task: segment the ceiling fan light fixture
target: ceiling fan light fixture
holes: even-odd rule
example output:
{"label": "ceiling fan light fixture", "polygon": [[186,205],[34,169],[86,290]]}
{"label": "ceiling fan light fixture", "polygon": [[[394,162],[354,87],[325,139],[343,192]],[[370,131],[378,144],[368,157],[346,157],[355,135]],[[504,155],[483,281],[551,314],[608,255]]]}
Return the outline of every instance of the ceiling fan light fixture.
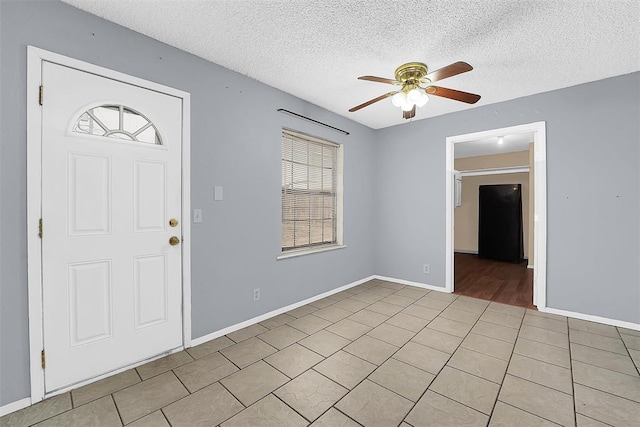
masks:
{"label": "ceiling fan light fixture", "polygon": [[401,91],[392,96],[392,104],[397,107],[400,107],[407,102],[407,94]]}
{"label": "ceiling fan light fixture", "polygon": [[409,90],[407,94],[407,100],[413,104],[416,104],[421,100],[422,96],[422,92],[416,88],[412,88],[414,89]]}
{"label": "ceiling fan light fixture", "polygon": [[407,112],[412,110],[414,106],[414,104],[408,101],[407,101],[401,105],[401,109],[404,111],[408,111]]}
{"label": "ceiling fan light fixture", "polygon": [[460,61],[429,73],[426,64],[418,62],[412,62],[401,65],[395,70],[395,79],[372,76],[362,76],[357,79],[394,85],[400,89],[386,93],[350,109],[349,112],[354,112],[387,98],[391,98],[393,106],[403,109],[403,119],[410,119],[416,116],[416,107],[423,107],[429,100],[428,94],[466,103],[473,104],[480,100],[479,95],[432,85],[431,83],[473,70],[471,66],[465,62]]}
{"label": "ceiling fan light fixture", "polygon": [[424,93],[421,93],[420,101],[416,102],[417,107],[423,107],[429,101],[429,97]]}

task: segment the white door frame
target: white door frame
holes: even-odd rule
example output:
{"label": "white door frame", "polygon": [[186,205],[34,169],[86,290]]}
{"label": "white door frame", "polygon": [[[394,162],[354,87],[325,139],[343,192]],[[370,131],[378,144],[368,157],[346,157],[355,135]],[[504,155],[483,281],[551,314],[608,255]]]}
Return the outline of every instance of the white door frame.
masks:
{"label": "white door frame", "polygon": [[533,133],[534,137],[534,259],[535,266],[534,270],[533,301],[539,311],[546,311],[546,275],[547,257],[546,253],[547,229],[547,192],[546,181],[547,177],[546,154],[546,122],[535,122],[533,123],[520,125],[504,128],[447,137],[446,142],[446,240],[445,288],[447,292],[454,292],[454,196],[453,192],[454,166],[454,144],[469,141],[512,134]]}
{"label": "white door frame", "polygon": [[[41,217],[42,180],[42,110],[39,104],[39,90],[42,80],[42,62],[47,61],[172,96],[182,100],[182,240],[182,300],[183,349],[191,346],[191,283],[190,230],[190,97],[189,93],[44,50],[28,45],[27,50],[27,206],[28,296],[30,358],[31,404],[33,404],[45,398],[96,380],[131,367],[124,368],[51,393],[45,394],[44,371],[41,367],[41,353],[43,345],[42,254],[42,247],[39,235],[39,221]],[[46,87],[44,97],[46,103]]]}

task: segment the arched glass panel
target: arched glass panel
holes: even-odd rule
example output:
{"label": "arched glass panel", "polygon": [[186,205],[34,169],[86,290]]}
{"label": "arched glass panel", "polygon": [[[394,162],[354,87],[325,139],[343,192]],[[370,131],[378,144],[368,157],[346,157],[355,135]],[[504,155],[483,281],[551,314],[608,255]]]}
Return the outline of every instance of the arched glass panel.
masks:
{"label": "arched glass panel", "polygon": [[91,135],[102,136],[124,140],[134,141],[159,145],[164,145],[157,128],[151,123],[149,119],[137,111],[121,105],[101,105],[88,110],[80,116],[73,129],[74,132]]}

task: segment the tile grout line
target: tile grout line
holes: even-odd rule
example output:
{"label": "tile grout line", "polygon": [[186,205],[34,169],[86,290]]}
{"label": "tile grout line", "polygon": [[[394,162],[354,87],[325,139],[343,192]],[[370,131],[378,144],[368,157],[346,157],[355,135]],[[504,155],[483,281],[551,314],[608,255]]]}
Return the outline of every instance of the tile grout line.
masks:
{"label": "tile grout line", "polygon": [[[605,367],[593,364],[593,363],[586,362],[581,360],[575,359],[576,362],[586,365],[588,365],[597,368],[609,371],[614,373],[628,376],[632,378],[640,379],[640,375],[635,375],[622,372]],[[571,363],[575,360],[571,358]],[[618,354],[616,353],[611,353],[614,354]],[[619,355],[622,356],[624,355]],[[634,367],[635,369],[635,364]],[[582,383],[577,383],[580,384]]]}
{"label": "tile grout line", "polygon": [[[304,415],[287,403],[274,393],[277,389],[276,389],[253,404],[250,406],[252,406],[257,403],[264,399],[270,395],[271,395],[278,400],[287,407],[289,408],[305,420],[309,422],[310,425],[312,423],[316,420],[309,421],[307,417],[304,416]],[[278,388],[285,387],[283,386],[287,384],[283,384],[282,386]]]}
{"label": "tile grout line", "polygon": [[[461,346],[464,341],[468,336],[477,323],[482,315],[486,312],[490,304],[488,304],[478,318],[471,327],[464,337],[456,337],[461,339],[460,343],[456,347],[447,360],[434,376],[433,380],[429,384],[419,397],[403,419],[402,422],[407,422],[406,418],[414,409],[418,403],[424,396],[428,391],[438,394],[446,398],[462,405],[470,408],[469,406],[447,396],[445,396],[437,392],[430,388],[436,380],[442,371],[448,364],[451,359],[456,352]],[[450,301],[448,305],[439,313],[441,313],[448,308],[458,299],[460,295],[457,295],[454,299]],[[422,328],[420,332],[426,328],[427,328],[430,323],[437,318],[441,314],[439,314],[423,328]],[[472,408],[475,411],[482,413],[482,412]],[[428,346],[424,346],[428,348],[433,348]],[[489,421],[491,416],[489,414]],[[497,401],[497,395],[496,398]]]}
{"label": "tile grout line", "polygon": [[112,392],[109,396],[111,399],[113,403],[121,423],[124,427],[125,424],[119,409],[115,401],[115,399]]}
{"label": "tile grout line", "polygon": [[236,400],[243,408],[235,414],[234,414],[221,422],[218,424],[220,425],[232,418],[241,413],[254,404],[258,402],[267,396],[265,396],[250,405],[246,405],[222,383],[219,380],[218,382],[223,389],[236,399]]}
{"label": "tile grout line", "polygon": [[[343,399],[356,388],[369,378],[369,376],[379,368],[382,364],[386,363],[389,359],[393,358],[394,355],[404,347],[404,346],[400,347],[384,361],[379,365],[376,365],[376,368],[370,373],[366,376],[350,389],[348,393],[344,396],[337,402],[332,405],[333,408],[336,404]],[[413,404],[407,413],[403,418],[403,422],[406,417],[413,409],[418,402],[426,392],[428,390],[428,386],[425,390],[415,402],[412,401],[400,395],[394,391],[387,388],[375,382],[376,381],[368,380],[379,386],[401,397],[402,398],[407,400],[413,403]],[[352,356],[364,361],[368,363],[371,363],[363,359],[356,355],[354,355],[348,352],[345,352]],[[414,337],[420,332],[427,327],[430,322],[431,324],[430,320],[419,332],[415,333]],[[407,364],[417,369],[419,369],[432,375],[431,373],[410,364]],[[438,374],[435,374],[433,379],[429,385],[434,381]],[[450,302],[449,303],[445,308],[449,306],[455,299]],[[320,372],[313,370],[324,376],[325,375]],[[337,351],[344,351],[344,346],[342,349]],[[348,418],[353,419],[346,414],[345,414]],[[331,380],[331,379],[325,376],[327,379]],[[390,316],[387,320],[392,317],[394,316]],[[415,304],[415,301],[413,304],[409,304],[411,305]],[[340,409],[336,408],[334,409],[338,410]],[[410,339],[407,343],[411,341]],[[431,347],[425,346],[426,347],[430,348]],[[442,312],[444,309],[440,311]],[[423,298],[421,297],[422,298],[417,298],[419,299]],[[336,351],[334,354],[337,353]],[[372,363],[374,366],[375,364]],[[339,412],[343,413],[342,411]],[[370,325],[365,325],[368,326]],[[397,360],[399,359],[394,359]]]}
{"label": "tile grout line", "polygon": [[612,427],[615,427],[612,424],[606,423],[602,421],[596,419],[585,415],[584,414],[580,414],[582,417],[587,418],[596,422],[601,423],[604,425]]}
{"label": "tile grout line", "polygon": [[562,426],[556,422],[542,416],[529,411],[525,409],[520,408],[512,404],[499,400],[498,401],[503,404],[507,405],[518,410],[547,421],[555,425]]}
{"label": "tile grout line", "polygon": [[[431,393],[437,394],[448,400],[450,400],[456,403],[488,417],[488,422],[490,422],[492,415],[488,414],[470,406],[467,404],[458,401],[439,392],[431,389],[428,389],[424,392],[428,391],[433,392]],[[492,407],[492,411],[493,413],[493,409]],[[406,422],[405,420],[402,421]],[[497,401],[497,396],[496,399]]]}
{"label": "tile grout line", "polygon": [[571,342],[571,329],[569,325],[569,320],[567,317],[566,322],[567,322],[568,334],[567,339],[568,339],[570,371],[571,375],[571,382],[573,397],[572,401],[573,405],[574,425],[577,425],[577,415],[576,400],[575,389],[574,366],[574,361],[572,357]]}
{"label": "tile grout line", "polygon": [[623,334],[620,331],[616,326],[615,329],[618,334],[618,335],[622,341],[628,356],[631,360],[632,363],[639,375],[640,375],[640,367],[636,364],[634,359],[631,355],[630,349],[627,344],[622,337]]}
{"label": "tile grout line", "polygon": [[[164,418],[166,419],[170,426],[172,425],[166,414],[164,413],[164,409],[172,404],[183,400],[204,389],[211,386],[216,383],[218,383],[226,390],[245,408],[246,408],[244,404],[229,390],[220,382],[220,380],[228,377],[233,374],[233,373],[221,378],[214,382],[198,389],[191,393],[188,388],[176,373],[175,373],[173,369],[167,372],[172,372],[188,393],[187,395],[164,406],[157,410],[160,410]],[[217,352],[220,354],[232,364],[237,367],[238,366],[234,364],[221,353]],[[187,365],[185,364],[174,368],[175,369]],[[201,359],[195,359],[194,361],[186,363],[188,364]],[[216,352],[209,354],[215,354]],[[210,356],[208,355],[203,357]],[[151,414],[147,414],[146,416]],[[138,420],[134,420],[133,422]],[[222,421],[225,422],[226,420]]]}
{"label": "tile grout line", "polygon": [[[443,395],[440,393],[430,388],[433,383],[437,378],[440,374],[444,368],[444,367],[449,366],[448,364],[453,357],[456,352],[461,348],[465,348],[466,347],[462,347],[462,344],[467,337],[471,334],[473,329],[480,320],[480,319],[488,309],[491,304],[490,302],[485,308],[471,327],[464,337],[456,337],[458,338],[462,338],[460,343],[451,354],[447,361],[435,376],[434,378],[427,388],[422,394],[418,400],[419,401],[424,395],[427,391],[431,391],[432,392],[440,395],[447,399],[451,400],[455,402],[471,409],[479,413],[486,415],[488,414],[486,414],[476,409],[469,406],[450,397]],[[450,307],[458,298],[459,296],[457,298],[451,301],[451,302],[443,311]],[[451,368],[456,369],[462,372],[464,372],[470,375],[474,375],[458,369],[451,366],[450,365]],[[492,409],[491,414],[488,415],[490,420],[493,412],[493,406]],[[496,401],[497,401],[499,393],[499,390],[496,396]],[[490,323],[494,324],[492,322],[488,322],[486,323]],[[472,351],[474,350],[466,349]],[[505,371],[505,376],[506,374],[506,369]],[[505,326],[503,325],[498,325],[501,326]],[[515,348],[515,342],[513,345],[514,345]],[[428,325],[424,327],[426,328]],[[487,338],[491,338],[493,337],[489,337]],[[512,353],[513,355],[513,351],[512,349]],[[494,405],[495,407],[495,403],[494,401]],[[498,313],[501,314],[503,313]],[[511,316],[514,317],[516,316]],[[461,323],[463,322],[458,322]],[[480,378],[482,377],[477,377]],[[501,388],[501,383],[500,386]]]}
{"label": "tile grout line", "polygon": [[614,394],[607,391],[603,390],[587,385],[579,383],[575,383],[583,387],[587,388],[615,397],[615,398],[622,399],[626,401],[631,402],[637,405],[640,405],[640,402],[632,399]]}
{"label": "tile grout line", "polygon": [[[630,356],[628,352],[628,349],[626,354],[624,354],[606,349],[605,349],[598,347],[594,347],[594,346],[581,343],[577,342],[571,342],[570,340],[570,345],[571,343],[594,349],[603,351],[607,351],[607,352],[623,356],[628,355]],[[608,337],[609,338],[615,339],[616,338]],[[581,332],[585,332],[583,331],[578,331]]]}
{"label": "tile grout line", "polygon": [[499,399],[505,379],[508,374],[509,367],[515,350],[515,346],[520,334],[521,329],[527,312],[525,308],[524,314],[520,320],[518,329],[518,333],[516,337],[516,342],[514,342],[509,356],[509,360],[507,362],[507,367],[503,376],[497,392],[495,400],[493,403],[489,416],[489,422],[493,416],[495,408]]}
{"label": "tile grout line", "polygon": [[173,425],[169,419],[168,420],[167,416],[162,409],[161,407],[160,412],[170,427],[174,426]]}
{"label": "tile grout line", "polygon": [[514,344],[514,349],[513,353],[516,354],[520,356],[527,357],[534,360],[552,365],[558,367],[560,367],[566,369],[571,369],[571,365],[569,360],[569,367],[560,365],[556,363],[538,359],[530,355],[526,355],[521,353],[517,353],[515,350],[515,345],[520,339],[532,342],[536,344],[543,344],[548,345],[552,347],[562,349],[562,348],[550,345],[551,344],[544,343],[537,341],[532,340],[527,338],[517,337],[516,341]]}
{"label": "tile grout line", "polygon": [[[354,422],[359,426],[362,426],[362,424],[357,421],[353,418],[344,412],[340,410],[341,409],[335,407],[335,403],[330,409],[332,408],[339,412],[339,413],[343,415]],[[327,409],[327,411],[325,413],[329,411]]]}

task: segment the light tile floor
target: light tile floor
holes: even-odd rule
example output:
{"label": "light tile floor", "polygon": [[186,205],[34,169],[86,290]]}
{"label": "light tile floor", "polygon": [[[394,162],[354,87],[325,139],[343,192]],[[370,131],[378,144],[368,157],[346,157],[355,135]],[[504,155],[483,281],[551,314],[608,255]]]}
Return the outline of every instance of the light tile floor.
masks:
{"label": "light tile floor", "polygon": [[640,332],[454,295],[435,292],[389,282],[374,280],[249,327],[48,400],[0,418],[0,426],[181,426],[382,426],[555,426],[640,426]]}

